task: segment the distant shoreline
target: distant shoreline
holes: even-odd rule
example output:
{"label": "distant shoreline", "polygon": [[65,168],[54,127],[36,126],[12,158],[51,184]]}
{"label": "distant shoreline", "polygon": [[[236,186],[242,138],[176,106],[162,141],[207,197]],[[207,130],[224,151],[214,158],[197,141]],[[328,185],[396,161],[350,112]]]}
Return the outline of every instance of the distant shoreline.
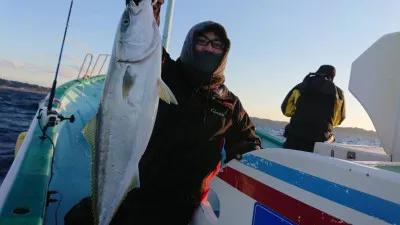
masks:
{"label": "distant shoreline", "polygon": [[7,90],[21,91],[24,92],[33,93],[46,94],[52,89],[45,87],[17,81],[8,80],[0,78],[0,89]]}
{"label": "distant shoreline", "polygon": [[[341,126],[333,128],[335,135],[356,136],[367,138],[375,139],[379,139],[376,132],[371,130],[367,130],[362,128],[352,127],[342,127]],[[284,129],[284,128],[288,123],[289,122],[281,121],[276,121],[268,119],[263,118],[251,117],[252,121],[256,124],[261,127],[267,127],[277,129]]]}
{"label": "distant shoreline", "polygon": [[[50,92],[51,88],[41,86],[27,83],[9,80],[4,79],[0,78],[0,89],[10,90],[17,91],[32,93],[46,94]],[[351,127],[337,127],[334,129],[338,135],[342,134],[352,136],[359,136],[377,139],[377,135],[375,131],[367,130],[361,128]],[[276,121],[264,118],[251,117],[251,119],[259,125],[257,126],[262,126],[280,129],[284,128],[288,123],[283,121]]]}
{"label": "distant shoreline", "polygon": [[0,86],[0,89],[7,90],[19,91],[24,92],[33,93],[46,94],[50,91],[43,90],[40,90],[28,88],[20,87],[20,88],[4,86]]}

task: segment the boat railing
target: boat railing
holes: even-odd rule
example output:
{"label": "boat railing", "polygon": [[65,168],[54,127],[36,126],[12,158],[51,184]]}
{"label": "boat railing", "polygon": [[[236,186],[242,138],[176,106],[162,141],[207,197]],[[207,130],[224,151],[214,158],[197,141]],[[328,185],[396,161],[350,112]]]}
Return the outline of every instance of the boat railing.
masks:
{"label": "boat railing", "polygon": [[[104,65],[108,58],[111,54],[99,54],[93,66],[91,68],[93,56],[91,53],[87,53],[83,61],[79,72],[77,78],[78,79],[82,78],[87,79],[93,76],[93,74],[95,70],[98,66],[99,63],[100,67],[100,68],[95,76],[101,75],[100,74],[101,72],[104,66]],[[89,61],[89,63],[86,68],[85,72],[81,76],[82,71],[88,59]],[[104,59],[100,60],[98,60],[102,57],[104,57]]]}

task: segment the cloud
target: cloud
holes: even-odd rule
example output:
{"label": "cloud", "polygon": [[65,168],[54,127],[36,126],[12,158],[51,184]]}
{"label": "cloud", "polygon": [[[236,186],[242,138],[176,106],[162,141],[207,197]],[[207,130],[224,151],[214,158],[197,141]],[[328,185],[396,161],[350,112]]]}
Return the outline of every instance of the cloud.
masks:
{"label": "cloud", "polygon": [[[47,68],[43,66],[32,63],[27,62],[23,62],[16,60],[0,59],[0,67],[4,67],[9,68],[23,72],[26,72],[31,74],[35,74],[35,73],[44,75],[46,74],[50,74],[54,75],[56,70],[52,68],[52,69]],[[78,67],[78,57],[70,56],[67,58],[75,63],[72,65],[60,65],[59,74],[59,76],[62,76],[66,78],[75,78],[78,74],[80,66],[80,64]]]}
{"label": "cloud", "polygon": [[[67,36],[65,42],[65,46],[71,46],[80,51],[84,52],[85,54],[88,53],[92,52],[90,48],[89,49],[89,45],[82,41],[76,40],[78,39],[72,38]],[[61,44],[63,39],[63,36],[61,35],[54,39],[54,43]],[[58,58],[58,55],[57,56]]]}
{"label": "cloud", "polygon": [[14,69],[19,69],[24,68],[25,64],[23,62],[15,60],[0,59],[0,66],[1,66]]}
{"label": "cloud", "polygon": [[66,78],[76,78],[78,74],[79,70],[70,66],[65,66],[61,68],[60,67],[59,75]]}
{"label": "cloud", "polygon": [[80,64],[84,61],[78,57],[69,55],[64,55],[65,59],[66,59],[75,63],[79,65],[82,65]]}
{"label": "cloud", "polygon": [[23,64],[25,64],[24,68],[21,68],[25,71],[31,73],[38,73],[42,74],[49,73],[54,73],[49,69],[48,68],[32,63],[26,62]]}
{"label": "cloud", "polygon": [[86,43],[82,42],[72,38],[67,38],[73,46],[77,49],[86,53],[88,53],[92,52]]}
{"label": "cloud", "polygon": [[[4,68],[13,70],[19,73],[29,74],[33,76],[40,75],[50,76],[54,76],[56,71],[56,65],[46,66],[41,65],[30,62],[25,62],[16,60],[12,60],[4,58],[5,57],[0,57],[0,68]],[[58,76],[67,79],[75,79],[78,75],[82,64],[84,59],[78,57],[73,55],[63,54],[63,60],[60,65],[59,72]],[[99,69],[100,69],[102,61],[100,59],[97,65],[96,64],[96,68],[93,72],[93,75],[97,75]],[[88,60],[83,67],[80,76],[81,78],[85,74],[88,64]],[[89,74],[93,68],[94,64],[93,60],[88,72]],[[102,71],[107,67],[106,63]]]}
{"label": "cloud", "polygon": [[[66,60],[66,64],[65,62],[63,66],[61,66],[63,70],[62,76],[67,77],[77,77],[78,74],[83,62],[83,59],[80,58],[75,56],[69,55],[65,55],[64,57]],[[82,72],[81,71],[81,76],[83,76],[82,73],[86,73],[85,72],[86,68],[88,65],[87,61],[82,69],[84,71]]]}
{"label": "cloud", "polygon": [[[58,77],[71,78],[76,78],[78,74],[79,70],[78,69],[71,66],[63,66],[61,65],[58,72]],[[49,70],[35,71],[38,72],[45,73],[49,73],[53,75],[55,75],[56,71],[55,69],[53,70]]]}

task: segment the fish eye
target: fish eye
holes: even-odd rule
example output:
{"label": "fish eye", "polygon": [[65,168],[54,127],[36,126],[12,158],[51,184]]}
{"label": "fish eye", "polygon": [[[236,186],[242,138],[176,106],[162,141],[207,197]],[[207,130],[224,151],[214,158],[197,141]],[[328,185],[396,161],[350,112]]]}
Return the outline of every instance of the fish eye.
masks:
{"label": "fish eye", "polygon": [[126,9],[123,14],[122,21],[122,25],[124,26],[128,26],[130,23],[130,13],[129,9]]}

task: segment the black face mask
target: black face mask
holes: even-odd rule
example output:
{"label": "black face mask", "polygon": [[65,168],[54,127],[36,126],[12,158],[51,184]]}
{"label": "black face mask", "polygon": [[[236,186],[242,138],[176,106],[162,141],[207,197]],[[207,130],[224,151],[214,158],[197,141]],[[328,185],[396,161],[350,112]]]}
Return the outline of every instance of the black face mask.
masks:
{"label": "black face mask", "polygon": [[188,65],[184,66],[185,70],[187,74],[185,76],[192,85],[196,88],[201,86],[205,86],[210,84],[214,72],[218,66],[221,60],[222,60],[223,54],[217,54],[210,52],[196,52],[194,58],[192,65]]}
{"label": "black face mask", "polygon": [[210,52],[195,52],[194,55],[194,63],[193,61],[194,66],[197,70],[202,71],[208,73],[214,73],[214,72],[222,59],[223,54],[217,54]]}

